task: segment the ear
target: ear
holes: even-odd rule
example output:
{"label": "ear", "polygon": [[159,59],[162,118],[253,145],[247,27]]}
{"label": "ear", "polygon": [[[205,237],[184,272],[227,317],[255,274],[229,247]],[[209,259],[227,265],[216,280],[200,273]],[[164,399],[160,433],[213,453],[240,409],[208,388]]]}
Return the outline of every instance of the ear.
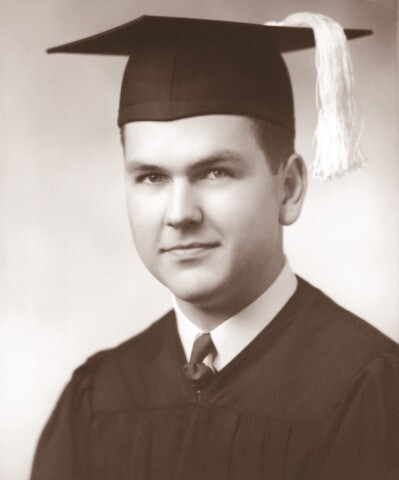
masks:
{"label": "ear", "polygon": [[307,187],[307,177],[306,166],[301,156],[295,153],[294,153],[282,164],[279,170],[280,182],[280,198],[279,219],[280,225],[285,226],[291,225],[296,221],[300,214],[305,196]]}

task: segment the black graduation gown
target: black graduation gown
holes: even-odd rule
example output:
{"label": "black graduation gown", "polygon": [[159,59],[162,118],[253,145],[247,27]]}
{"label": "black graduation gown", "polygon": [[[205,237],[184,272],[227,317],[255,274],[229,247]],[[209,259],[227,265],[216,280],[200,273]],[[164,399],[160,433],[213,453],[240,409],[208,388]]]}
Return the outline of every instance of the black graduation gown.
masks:
{"label": "black graduation gown", "polygon": [[198,394],[184,381],[181,366],[186,362],[177,331],[174,313],[170,312],[142,333],[116,348],[95,355],[76,371],[61,397],[40,439],[33,467],[32,480],[246,480],[264,479],[395,480],[399,479],[399,370],[397,345],[365,322],[337,305],[322,293],[300,278],[297,291],[271,323]]}

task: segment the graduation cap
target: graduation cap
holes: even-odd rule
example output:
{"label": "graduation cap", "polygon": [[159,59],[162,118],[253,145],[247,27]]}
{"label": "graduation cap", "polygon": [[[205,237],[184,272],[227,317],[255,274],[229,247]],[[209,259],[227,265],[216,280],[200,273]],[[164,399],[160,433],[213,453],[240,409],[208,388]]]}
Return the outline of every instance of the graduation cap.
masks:
{"label": "graduation cap", "polygon": [[238,114],[265,120],[295,134],[295,124],[291,82],[281,53],[316,47],[318,124],[315,134],[316,158],[312,166],[314,174],[322,179],[336,176],[361,164],[362,157],[358,147],[358,136],[354,127],[354,104],[352,90],[352,71],[346,40],[371,34],[371,30],[344,30],[330,18],[318,14],[300,13],[289,16],[284,22],[260,25],[234,22],[172,17],[144,16],[118,27],[90,37],[50,49],[49,53],[70,53],[129,56],[122,83],[118,121],[119,127],[128,122],[148,120],[164,121],[206,114]]}

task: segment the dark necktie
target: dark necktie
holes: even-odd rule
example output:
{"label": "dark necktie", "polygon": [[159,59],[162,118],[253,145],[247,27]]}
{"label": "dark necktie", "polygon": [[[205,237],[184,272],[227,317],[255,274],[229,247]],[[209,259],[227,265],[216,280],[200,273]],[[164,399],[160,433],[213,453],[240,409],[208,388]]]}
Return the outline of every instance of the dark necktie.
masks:
{"label": "dark necktie", "polygon": [[183,366],[183,374],[187,381],[194,387],[200,388],[205,386],[213,377],[216,372],[213,367],[202,363],[206,356],[216,349],[215,348],[209,333],[203,333],[198,336],[195,341],[193,347],[189,363]]}

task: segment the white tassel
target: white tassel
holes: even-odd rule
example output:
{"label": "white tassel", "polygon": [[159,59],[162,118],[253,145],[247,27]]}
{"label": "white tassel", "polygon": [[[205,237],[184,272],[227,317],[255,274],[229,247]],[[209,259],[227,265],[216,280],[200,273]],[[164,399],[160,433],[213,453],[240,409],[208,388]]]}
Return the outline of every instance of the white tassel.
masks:
{"label": "white tassel", "polygon": [[315,159],[311,166],[313,176],[321,180],[329,179],[340,176],[364,164],[364,158],[359,147],[359,134],[355,127],[356,109],[353,91],[353,78],[352,65],[345,34],[341,26],[330,18],[320,14],[308,13],[304,12],[290,15],[282,22],[269,22],[264,25],[299,27],[312,27],[315,36],[317,81],[316,86],[316,102],[318,113],[318,120],[313,140],[316,150]]}

